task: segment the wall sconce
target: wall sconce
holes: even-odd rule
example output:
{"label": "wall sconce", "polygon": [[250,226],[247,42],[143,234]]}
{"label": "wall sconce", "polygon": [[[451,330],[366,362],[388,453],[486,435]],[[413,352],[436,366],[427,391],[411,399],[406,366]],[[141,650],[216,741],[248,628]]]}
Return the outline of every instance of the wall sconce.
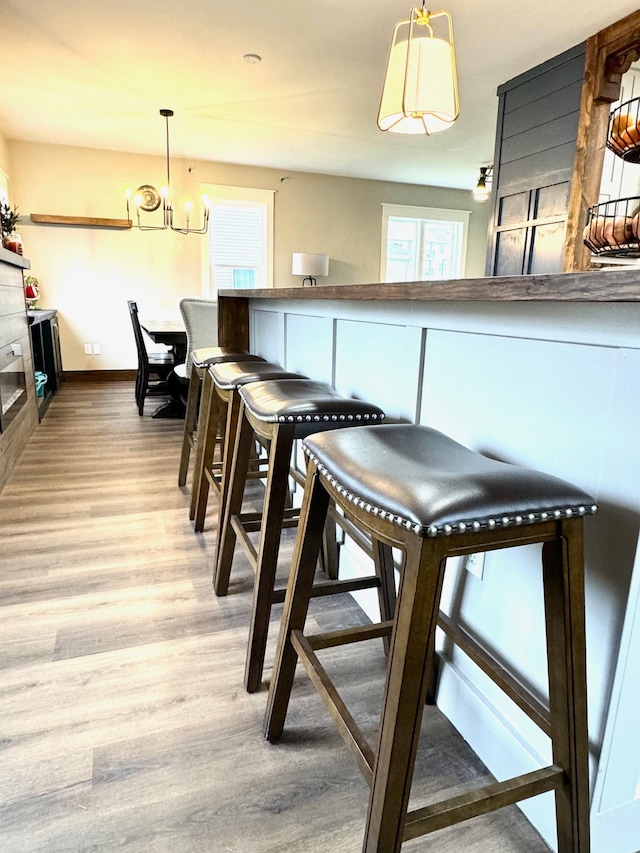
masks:
{"label": "wall sconce", "polygon": [[[423,2],[422,8],[412,7],[409,19],[397,23],[394,28],[377,123],[380,130],[410,134],[432,134],[450,128],[459,116],[459,102],[452,19],[448,11],[428,12]],[[438,28],[446,31],[446,38],[436,37],[432,23],[443,18],[445,26]]]}
{"label": "wall sconce", "polygon": [[316,276],[327,276],[329,271],[329,256],[325,254],[292,253],[292,275],[300,275],[304,277],[302,283],[303,287],[307,281],[312,286],[317,285]]}
{"label": "wall sconce", "polygon": [[480,175],[477,183],[473,191],[473,197],[476,202],[484,202],[488,200],[490,196],[490,185],[492,184],[493,166],[480,167]]}

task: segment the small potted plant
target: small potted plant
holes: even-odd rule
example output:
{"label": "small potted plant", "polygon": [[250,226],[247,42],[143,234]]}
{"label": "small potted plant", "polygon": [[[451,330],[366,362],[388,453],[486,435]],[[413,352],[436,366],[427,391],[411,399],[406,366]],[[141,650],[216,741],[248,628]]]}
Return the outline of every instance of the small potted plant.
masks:
{"label": "small potted plant", "polygon": [[0,226],[2,233],[2,245],[6,248],[17,253],[22,254],[22,237],[14,231],[20,220],[20,215],[16,205],[12,209],[8,203],[0,203]]}

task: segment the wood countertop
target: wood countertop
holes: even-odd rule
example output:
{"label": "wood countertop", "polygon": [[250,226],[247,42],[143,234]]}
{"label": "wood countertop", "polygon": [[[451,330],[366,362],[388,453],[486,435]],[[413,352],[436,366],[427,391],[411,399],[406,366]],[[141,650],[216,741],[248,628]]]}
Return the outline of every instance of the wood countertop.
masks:
{"label": "wood countertop", "polygon": [[320,285],[313,287],[220,290],[219,296],[224,298],[319,300],[355,300],[378,301],[388,300],[453,301],[489,301],[602,302],[640,302],[640,269],[628,269],[528,276],[473,278],[440,281],[335,285]]}

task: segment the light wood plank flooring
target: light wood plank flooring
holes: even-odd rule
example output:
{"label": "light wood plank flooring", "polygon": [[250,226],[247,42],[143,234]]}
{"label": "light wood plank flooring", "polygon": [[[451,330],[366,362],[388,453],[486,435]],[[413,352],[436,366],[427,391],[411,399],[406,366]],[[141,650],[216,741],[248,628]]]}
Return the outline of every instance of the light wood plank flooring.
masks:
{"label": "light wood plank flooring", "polygon": [[[283,742],[276,747],[264,742],[261,731],[266,692],[248,696],[242,686],[251,579],[249,566],[237,556],[230,596],[216,600],[210,584],[214,511],[203,534],[195,536],[188,518],[188,495],[176,486],[183,421],[151,419],[153,400],[144,418],[137,416],[132,384],[64,384],[0,496],[0,703],[0,849],[5,853],[46,851],[212,853],[359,853],[369,791],[305,676],[299,676]],[[422,803],[488,774],[437,709],[428,708],[425,718],[425,743],[420,752],[413,799]],[[549,850],[515,807],[406,844],[406,851],[540,853]],[[384,667],[381,645],[373,643],[327,653],[328,666],[365,731],[374,735]],[[325,628],[364,618],[348,596],[314,601],[312,617]],[[274,639],[270,640],[266,675],[268,679]]]}

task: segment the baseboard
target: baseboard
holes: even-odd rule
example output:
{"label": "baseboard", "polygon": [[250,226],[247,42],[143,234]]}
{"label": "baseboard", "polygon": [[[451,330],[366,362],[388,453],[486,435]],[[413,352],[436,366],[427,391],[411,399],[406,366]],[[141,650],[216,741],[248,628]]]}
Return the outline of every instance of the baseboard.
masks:
{"label": "baseboard", "polygon": [[63,371],[62,377],[64,382],[100,382],[123,381],[135,381],[137,374],[137,370],[83,370],[81,371]]}

